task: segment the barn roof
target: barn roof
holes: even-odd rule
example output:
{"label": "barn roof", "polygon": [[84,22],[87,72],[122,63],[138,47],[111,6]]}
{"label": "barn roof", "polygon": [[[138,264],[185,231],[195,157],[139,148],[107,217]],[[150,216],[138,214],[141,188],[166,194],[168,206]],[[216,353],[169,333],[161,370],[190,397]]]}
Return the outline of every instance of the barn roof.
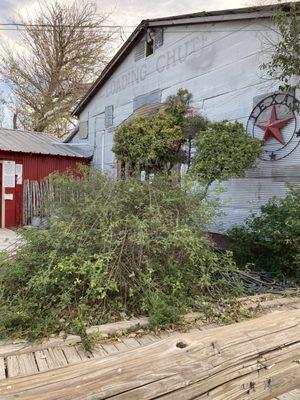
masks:
{"label": "barn roof", "polygon": [[[274,14],[274,7],[279,7],[288,12],[290,9],[290,3],[285,3],[276,6],[272,5],[246,7],[242,8],[206,12],[206,11],[195,13],[152,19],[141,20],[141,22],[129,37],[123,45],[104,69],[101,74],[90,87],[82,99],[75,107],[73,111],[73,115],[79,115],[85,107],[98,91],[110,77],[118,66],[119,66],[128,54],[145,33],[148,28],[197,24],[206,23],[215,23],[229,21],[247,20],[263,18],[271,18]],[[300,4],[300,1],[295,1],[296,4]]]}
{"label": "barn roof", "polygon": [[90,157],[82,147],[82,149],[78,146],[71,146],[62,142],[51,135],[34,132],[0,128],[0,151],[7,151],[25,153],[30,153],[46,155],[63,156],[67,157],[88,158]]}

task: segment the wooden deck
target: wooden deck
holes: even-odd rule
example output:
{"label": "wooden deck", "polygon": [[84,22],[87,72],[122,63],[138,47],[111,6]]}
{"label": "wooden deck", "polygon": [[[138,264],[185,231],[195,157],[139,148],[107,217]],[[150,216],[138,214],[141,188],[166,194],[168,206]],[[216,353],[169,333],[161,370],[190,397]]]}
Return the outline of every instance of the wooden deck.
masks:
{"label": "wooden deck", "polygon": [[12,345],[10,350],[6,349],[4,354],[0,358],[0,379],[4,379],[21,376],[34,374],[39,372],[43,372],[94,358],[100,359],[118,353],[141,347],[161,340],[165,335],[161,336],[157,336],[153,334],[149,334],[136,338],[130,337],[125,337],[121,339],[113,341],[109,341],[97,345],[92,354],[87,354],[83,349],[80,344],[73,345],[46,347],[41,349],[41,345],[29,347],[16,346]]}
{"label": "wooden deck", "polygon": [[[11,385],[11,379],[25,376],[29,376],[53,370],[57,370],[69,366],[81,364],[86,366],[86,361],[94,359],[99,361],[113,355],[120,354],[120,355],[133,349],[144,348],[151,344],[159,342],[167,337],[174,338],[183,335],[179,332],[171,332],[157,335],[153,333],[134,337],[122,337],[118,339],[102,341],[97,345],[92,354],[86,354],[79,343],[65,343],[61,340],[57,343],[55,340],[45,344],[37,344],[31,345],[20,343],[4,345],[0,346],[0,383],[8,379],[8,385]],[[300,400],[300,388],[289,393],[274,398],[274,400]],[[206,326],[201,328],[193,327],[187,332],[191,333],[199,333],[210,328],[214,328],[214,326]],[[285,311],[300,308],[300,298],[299,302],[285,307],[281,307],[281,311]],[[0,388],[0,399],[10,399],[15,397],[2,397]],[[280,311],[276,308],[268,312]],[[22,396],[18,396],[17,399],[22,399]],[[65,397],[58,397],[63,400]]]}

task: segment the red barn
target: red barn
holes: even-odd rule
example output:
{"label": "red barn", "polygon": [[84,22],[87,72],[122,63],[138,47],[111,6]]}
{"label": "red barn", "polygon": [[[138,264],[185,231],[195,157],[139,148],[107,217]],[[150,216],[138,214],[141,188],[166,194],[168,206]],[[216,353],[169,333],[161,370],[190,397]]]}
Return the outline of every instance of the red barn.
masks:
{"label": "red barn", "polygon": [[64,143],[49,135],[32,132],[6,129],[0,128],[0,171],[1,203],[0,212],[2,228],[14,227],[22,225],[28,222],[24,220],[24,191],[26,184],[39,182],[52,173],[57,172],[63,173],[69,170],[78,171],[79,164],[87,164],[92,156],[91,152],[82,146],[75,146]]}

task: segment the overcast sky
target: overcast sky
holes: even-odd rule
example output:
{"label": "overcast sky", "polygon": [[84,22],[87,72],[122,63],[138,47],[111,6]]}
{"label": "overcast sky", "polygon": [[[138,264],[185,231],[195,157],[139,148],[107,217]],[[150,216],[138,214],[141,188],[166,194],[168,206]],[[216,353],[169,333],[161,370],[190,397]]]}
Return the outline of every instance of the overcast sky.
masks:
{"label": "overcast sky", "polygon": [[[254,2],[253,0],[172,0],[161,0],[157,2],[149,0],[96,0],[99,10],[113,11],[112,18],[118,23],[123,23],[135,25],[139,23],[141,19],[186,13],[208,10],[232,8],[246,6]],[[15,16],[18,11],[31,10],[39,2],[34,0],[0,0],[0,13],[2,21],[7,21]],[[63,0],[68,3],[71,0]],[[42,4],[46,0],[41,0]]]}
{"label": "overcast sky", "polygon": [[[96,0],[99,12],[110,13],[109,22],[113,24],[135,26],[143,19],[195,12],[222,9],[242,7],[247,6],[255,2],[255,0],[164,0],[157,2],[153,0]],[[0,22],[5,23],[18,20],[18,13],[24,14],[28,13],[31,14],[34,9],[38,6],[38,1],[34,0],[0,0]],[[13,41],[16,40],[16,36],[13,32],[1,30],[1,35]],[[132,28],[124,28],[127,37]],[[72,0],[60,0],[69,3]],[[46,0],[40,0],[42,5]]]}

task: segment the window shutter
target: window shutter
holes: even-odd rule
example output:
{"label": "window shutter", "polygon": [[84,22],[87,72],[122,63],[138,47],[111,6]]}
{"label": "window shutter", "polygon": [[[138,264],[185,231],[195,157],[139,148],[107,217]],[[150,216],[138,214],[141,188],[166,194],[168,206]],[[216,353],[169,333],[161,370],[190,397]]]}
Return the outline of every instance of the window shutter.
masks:
{"label": "window shutter", "polygon": [[145,105],[150,104],[160,103],[161,101],[162,92],[161,89],[157,89],[157,90],[138,96],[133,99],[133,111],[135,111]]}
{"label": "window shutter", "polygon": [[144,38],[136,45],[135,50],[135,61],[137,61],[144,58],[145,56],[145,38]]}
{"label": "window shutter", "polygon": [[155,32],[154,45],[154,49],[156,49],[162,46],[163,44],[163,38],[164,34],[163,29],[160,29]]}
{"label": "window shutter", "polygon": [[88,123],[87,121],[85,122],[81,122],[79,125],[78,135],[79,139],[84,140],[82,139],[87,139],[88,135]]}
{"label": "window shutter", "polygon": [[112,105],[105,107],[105,128],[107,128],[113,125],[113,105]]}

